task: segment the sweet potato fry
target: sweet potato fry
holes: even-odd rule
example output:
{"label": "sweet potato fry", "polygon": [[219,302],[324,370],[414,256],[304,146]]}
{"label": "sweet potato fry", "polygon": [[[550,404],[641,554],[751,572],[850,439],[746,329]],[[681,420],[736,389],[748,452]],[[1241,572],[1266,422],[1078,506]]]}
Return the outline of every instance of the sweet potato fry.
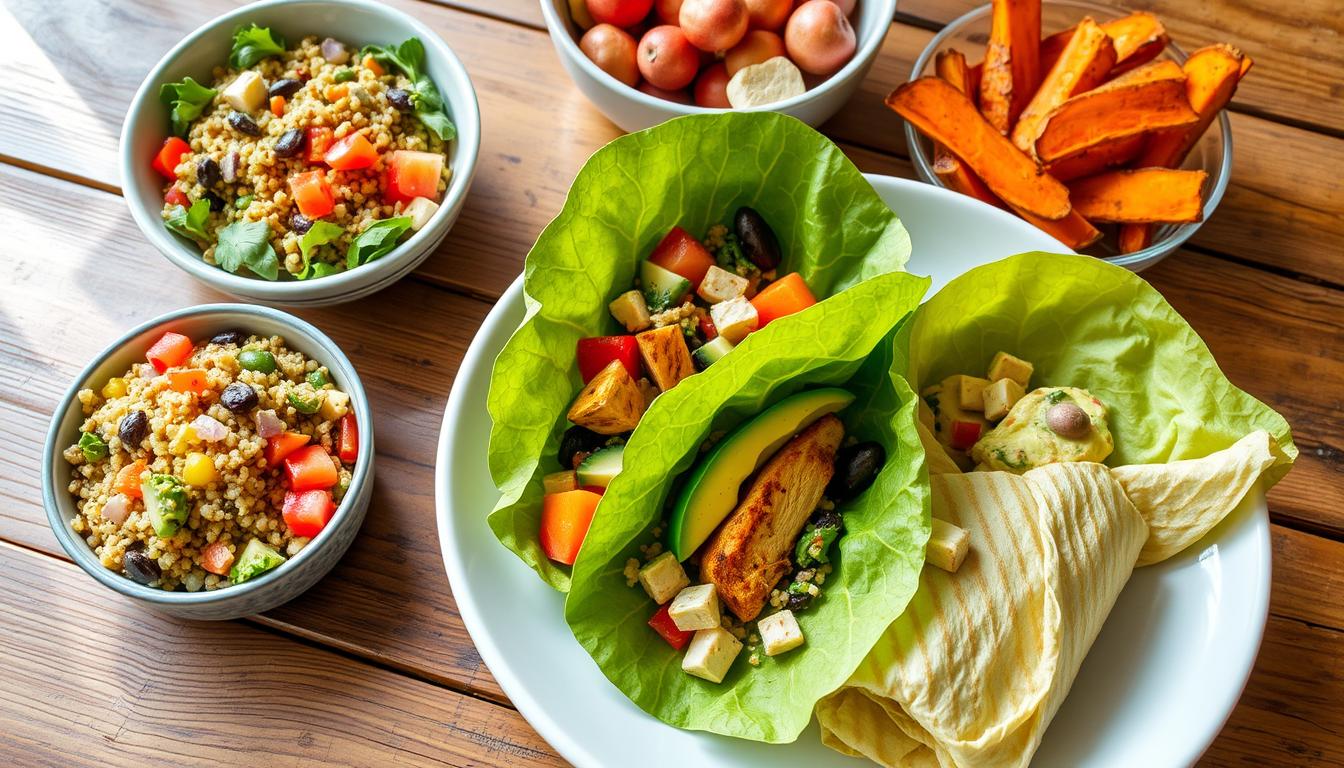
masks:
{"label": "sweet potato fry", "polygon": [[1117,63],[1112,76],[1134,69],[1156,58],[1167,46],[1169,39],[1160,20],[1153,14],[1141,11],[1101,24],[1102,28],[1111,38],[1115,46],[1117,55]]}
{"label": "sweet potato fry", "polygon": [[947,81],[974,101],[978,98],[980,69],[978,65],[974,68],[968,66],[967,61],[963,53],[953,48],[948,48],[938,53],[935,58],[935,72],[937,76]]}
{"label": "sweet potato fry", "polygon": [[982,113],[999,132],[1006,135],[1031,98],[1040,82],[1039,58],[1041,13],[1040,0],[992,0],[991,28],[981,78],[979,103]]}
{"label": "sweet potato fry", "polygon": [[1135,135],[1097,145],[1069,158],[1045,165],[1045,171],[1062,182],[1066,182],[1093,175],[1114,167],[1125,165],[1137,157],[1144,147],[1147,137],[1143,135]]}
{"label": "sweet potato fry", "polygon": [[1042,171],[1039,166],[981,116],[970,99],[940,77],[924,77],[903,84],[887,96],[885,103],[933,141],[942,143],[976,174],[1000,198],[1010,205],[1046,219],[1060,219],[1070,212],[1067,187]]}
{"label": "sweet potato fry", "polygon": [[1077,26],[1068,44],[1048,71],[1036,93],[1021,114],[1011,133],[1013,143],[1030,155],[1033,151],[1033,146],[1047,115],[1066,100],[1077,94],[1093,89],[1102,83],[1116,62],[1115,48],[1110,38],[1090,17],[1086,17]]}
{"label": "sweet potato fry", "polygon": [[1069,187],[1073,209],[1090,220],[1123,223],[1183,223],[1200,221],[1202,211],[1202,190],[1208,174],[1201,170],[1147,169],[1114,171],[1079,180]]}
{"label": "sweet potato fry", "polygon": [[1035,144],[1035,156],[1047,165],[1078,155],[1093,147],[1132,136],[1169,128],[1185,127],[1197,123],[1198,117],[1191,107],[1185,92],[1185,75],[1174,62],[1166,61],[1151,64],[1127,73],[1104,85],[1070,98],[1049,114]]}

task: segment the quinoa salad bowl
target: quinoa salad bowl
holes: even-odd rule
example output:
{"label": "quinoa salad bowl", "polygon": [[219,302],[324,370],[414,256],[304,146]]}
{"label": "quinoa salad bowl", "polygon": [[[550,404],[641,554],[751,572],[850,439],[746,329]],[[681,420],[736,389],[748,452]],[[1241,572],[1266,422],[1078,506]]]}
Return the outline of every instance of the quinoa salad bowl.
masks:
{"label": "quinoa salad bowl", "polygon": [[366,396],[351,363],[328,337],[307,323],[276,309],[219,303],[178,310],[134,328],[91,362],[71,385],[53,417],[44,452],[44,500],[50,526],[67,554],[94,578],[114,590],[164,612],[192,619],[225,620],[266,611],[298,596],[325,575],[351,544],[362,523],[372,492],[373,426]]}
{"label": "quinoa salad bowl", "polygon": [[146,77],[128,111],[121,139],[121,167],[125,196],[141,232],[173,263],[214,288],[275,306],[318,306],[353,300],[384,288],[409,273],[436,249],[459,215],[474,174],[480,140],[479,112],[473,87],[462,64],[436,33],[403,13],[367,0],[266,0],[215,18],[174,47]]}

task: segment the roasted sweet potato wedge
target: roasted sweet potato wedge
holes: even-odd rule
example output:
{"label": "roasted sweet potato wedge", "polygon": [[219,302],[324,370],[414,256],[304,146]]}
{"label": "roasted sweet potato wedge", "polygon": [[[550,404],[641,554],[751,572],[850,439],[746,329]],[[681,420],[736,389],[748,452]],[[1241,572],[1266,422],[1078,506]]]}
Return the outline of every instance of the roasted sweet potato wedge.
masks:
{"label": "roasted sweet potato wedge", "polygon": [[1060,181],[1066,182],[1094,175],[1118,166],[1126,165],[1136,158],[1143,149],[1147,138],[1143,135],[1135,135],[1100,144],[1071,157],[1045,165],[1045,170]]}
{"label": "roasted sweet potato wedge", "polygon": [[979,104],[981,111],[990,124],[1003,134],[1007,134],[1035,92],[1040,81],[1040,35],[1041,15],[1040,0],[992,0],[991,28],[981,75]]}
{"label": "roasted sweet potato wedge", "polygon": [[1032,153],[1034,145],[1046,118],[1054,109],[1071,97],[1094,88],[1103,83],[1116,62],[1116,52],[1111,38],[1088,16],[1076,26],[1068,44],[1045,75],[1039,88],[1019,117],[1013,128],[1011,136],[1013,143],[1025,152]]}
{"label": "roasted sweet potato wedge", "polygon": [[1160,20],[1153,13],[1138,11],[1121,18],[1102,23],[1102,29],[1112,38],[1117,54],[1117,63],[1111,74],[1114,76],[1139,67],[1153,60],[1165,49],[1170,40]]}
{"label": "roasted sweet potato wedge", "polygon": [[1200,221],[1202,213],[1202,190],[1208,174],[1201,170],[1147,169],[1115,171],[1079,180],[1070,186],[1074,210],[1093,221],[1125,223],[1184,223]]}

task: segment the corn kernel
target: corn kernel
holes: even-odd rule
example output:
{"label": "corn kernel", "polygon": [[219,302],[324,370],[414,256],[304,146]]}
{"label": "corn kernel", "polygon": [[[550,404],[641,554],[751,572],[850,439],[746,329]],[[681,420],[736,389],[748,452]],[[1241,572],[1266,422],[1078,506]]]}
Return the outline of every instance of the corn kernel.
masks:
{"label": "corn kernel", "polygon": [[125,378],[115,377],[109,379],[100,392],[105,399],[110,399],[123,396],[128,392]]}
{"label": "corn kernel", "polygon": [[191,444],[199,443],[199,439],[191,425],[187,424],[182,426],[170,442],[169,449],[173,454],[182,455],[186,453],[188,448]]}
{"label": "corn kernel", "polygon": [[201,488],[219,480],[219,476],[212,460],[206,454],[199,452],[193,452],[187,456],[183,473],[183,480],[190,486]]}

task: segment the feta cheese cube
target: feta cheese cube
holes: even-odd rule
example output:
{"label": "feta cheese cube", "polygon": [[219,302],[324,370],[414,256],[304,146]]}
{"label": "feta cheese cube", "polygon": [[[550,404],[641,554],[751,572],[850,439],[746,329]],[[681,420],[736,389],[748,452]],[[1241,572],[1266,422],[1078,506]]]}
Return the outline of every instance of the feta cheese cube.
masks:
{"label": "feta cheese cube", "polygon": [[742,647],[742,643],[721,626],[697,631],[690,642],[682,661],[682,668],[685,672],[713,683],[721,683]]}
{"label": "feta cheese cube", "polygon": [[423,228],[438,209],[438,204],[432,200],[422,197],[417,197],[408,204],[403,210],[403,215],[411,217],[411,229],[416,232]]}
{"label": "feta cheese cube", "polygon": [[786,652],[802,645],[805,639],[800,627],[792,611],[786,609],[765,617],[758,621],[757,627],[766,655],[773,656]]}
{"label": "feta cheese cube", "polygon": [[969,531],[954,524],[933,517],[932,522],[931,535],[926,545],[926,560],[940,569],[954,573],[959,569],[969,550]]}
{"label": "feta cheese cube", "polygon": [[758,327],[759,320],[755,307],[741,296],[713,305],[710,310],[711,318],[719,334],[735,345]]}
{"label": "feta cheese cube", "polygon": [[991,421],[996,421],[1004,418],[1011,409],[1025,394],[1024,388],[1017,382],[1009,378],[1003,378],[996,381],[983,391],[984,416]]}
{"label": "feta cheese cube", "polygon": [[990,381],[982,378],[966,375],[958,374],[949,377],[942,382],[942,392],[948,393],[952,396],[957,398],[959,407],[968,411],[984,411],[984,389],[990,385]]}
{"label": "feta cheese cube", "polygon": [[720,607],[716,590],[713,584],[704,584],[683,589],[674,599],[669,608],[669,615],[679,630],[686,631],[694,631],[714,628],[721,625]]}
{"label": "feta cheese cube", "polygon": [[324,395],[319,411],[322,418],[328,421],[334,421],[343,417],[349,411],[350,395],[339,390],[332,389],[321,391]]}
{"label": "feta cheese cube", "polygon": [[670,552],[664,552],[642,567],[639,571],[639,581],[651,599],[660,605],[672,599],[684,588],[690,585],[690,581],[677,558]]}
{"label": "feta cheese cube", "polygon": [[1012,379],[1024,388],[1028,387],[1033,370],[1032,364],[1000,350],[993,358],[989,369],[987,378],[991,381],[997,381],[1004,378]]}
{"label": "feta cheese cube", "polygon": [[749,282],[746,278],[723,269],[715,265],[710,267],[697,290],[697,295],[711,305],[733,299],[745,295]]}
{"label": "feta cheese cube", "polygon": [[651,318],[645,298],[639,290],[631,290],[619,296],[609,304],[609,310],[615,319],[619,322],[631,333],[640,331],[648,327],[651,323]]}
{"label": "feta cheese cube", "polygon": [[267,101],[267,88],[260,74],[255,71],[249,70],[243,72],[223,90],[222,95],[226,102],[235,110],[246,113],[259,111]]}

